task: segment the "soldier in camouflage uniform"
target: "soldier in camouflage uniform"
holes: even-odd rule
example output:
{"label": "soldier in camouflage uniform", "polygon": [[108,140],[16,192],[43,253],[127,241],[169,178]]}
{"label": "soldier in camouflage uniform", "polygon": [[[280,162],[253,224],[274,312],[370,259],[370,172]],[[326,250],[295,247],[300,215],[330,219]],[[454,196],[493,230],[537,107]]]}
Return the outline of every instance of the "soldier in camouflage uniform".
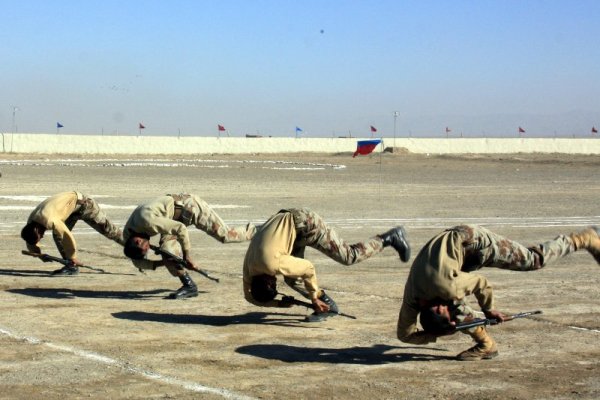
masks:
{"label": "soldier in camouflage uniform", "polygon": [[[527,271],[539,269],[577,250],[584,249],[591,253],[600,265],[600,228],[593,227],[568,235],[560,235],[556,239],[528,248],[479,226],[461,225],[447,230],[437,235],[428,242],[415,258],[406,284],[397,327],[397,336],[401,341],[416,344],[423,344],[435,342],[437,337],[455,332],[454,327],[457,323],[473,319],[474,312],[465,302],[466,296],[473,294],[486,317],[501,322],[507,317],[502,313],[495,310],[491,286],[486,278],[478,274],[470,273],[483,267],[493,267],[521,271]],[[496,344],[482,325],[465,331],[475,340],[476,345],[456,356],[460,360],[476,360],[493,358],[498,354]],[[417,318],[420,314],[420,323],[425,330],[417,330]]]}
{"label": "soldier in camouflage uniform", "polygon": [[93,198],[74,191],[57,194],[48,198],[38,205],[29,216],[27,223],[21,232],[21,236],[26,242],[29,252],[41,253],[38,243],[43,237],[46,230],[51,229],[54,241],[62,257],[71,261],[71,264],[53,272],[53,275],[76,275],[78,271],[78,265],[84,265],[78,260],[76,243],[71,231],[78,220],[82,220],[102,235],[122,245],[124,244],[123,234],[122,230],[109,221],[104,212],[100,210],[98,203]]}
{"label": "soldier in camouflage uniform", "polygon": [[351,265],[362,261],[382,251],[384,247],[392,246],[399,254],[401,260],[406,262],[410,256],[410,249],[403,227],[397,227],[385,233],[371,238],[365,242],[349,244],[339,237],[336,231],[329,227],[319,215],[306,208],[293,208],[279,211],[266,222],[252,240],[245,257],[243,269],[243,288],[245,299],[252,304],[265,307],[289,307],[291,299],[286,296],[281,300],[274,300],[277,294],[276,285],[276,275],[281,274],[290,286],[295,286],[297,279],[303,281],[306,294],[311,300],[316,313],[337,312],[335,302],[318,287],[314,265],[303,257],[305,246],[313,247],[336,261],[345,265]]}
{"label": "soldier in camouflage uniform", "polygon": [[139,270],[153,269],[164,264],[172,275],[178,277],[184,285],[169,297],[175,299],[181,299],[198,296],[197,286],[183,267],[171,261],[164,255],[162,260],[149,260],[145,258],[150,245],[149,241],[152,236],[160,234],[160,249],[184,258],[190,268],[196,268],[195,264],[191,257],[191,246],[187,226],[193,225],[222,243],[232,243],[250,240],[256,232],[256,227],[250,223],[244,226],[229,227],[221,218],[205,201],[193,194],[169,194],[137,207],[131,215],[126,224],[124,230],[125,243],[124,252]]}

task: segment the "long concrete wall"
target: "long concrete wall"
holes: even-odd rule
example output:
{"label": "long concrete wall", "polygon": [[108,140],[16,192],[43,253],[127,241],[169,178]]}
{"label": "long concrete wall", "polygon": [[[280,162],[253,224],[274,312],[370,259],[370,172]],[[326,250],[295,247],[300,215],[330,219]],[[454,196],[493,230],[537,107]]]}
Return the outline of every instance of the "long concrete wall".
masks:
{"label": "long concrete wall", "polygon": [[[204,137],[124,136],[0,133],[2,141],[2,152],[7,153],[77,154],[219,154],[275,153],[296,152],[321,152],[328,153],[353,152],[356,148],[356,143],[359,138],[294,138],[272,137],[253,138],[239,137]],[[385,147],[403,148],[413,153],[448,154],[533,153],[600,154],[600,139],[592,138],[413,138],[383,138]]]}

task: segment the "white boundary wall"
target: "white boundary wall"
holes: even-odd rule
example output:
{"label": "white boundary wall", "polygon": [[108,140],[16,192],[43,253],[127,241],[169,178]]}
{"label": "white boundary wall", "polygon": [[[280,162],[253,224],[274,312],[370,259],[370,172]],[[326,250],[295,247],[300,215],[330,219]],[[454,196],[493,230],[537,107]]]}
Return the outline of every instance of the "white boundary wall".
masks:
{"label": "white boundary wall", "polygon": [[[2,141],[2,152],[9,153],[74,154],[176,154],[180,155],[205,154],[239,154],[262,153],[311,152],[331,153],[354,152],[358,138],[296,138],[274,137],[251,138],[239,137],[193,137],[133,136],[74,135],[52,134],[0,133]],[[383,138],[385,147],[406,148],[410,153],[449,154],[459,154],[556,153],[583,154],[600,154],[600,138],[412,138]]]}

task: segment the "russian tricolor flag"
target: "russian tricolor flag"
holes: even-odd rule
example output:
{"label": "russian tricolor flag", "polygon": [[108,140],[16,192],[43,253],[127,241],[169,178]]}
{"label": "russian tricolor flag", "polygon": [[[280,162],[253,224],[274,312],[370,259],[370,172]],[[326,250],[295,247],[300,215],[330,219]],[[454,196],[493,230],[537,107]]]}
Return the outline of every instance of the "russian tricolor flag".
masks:
{"label": "russian tricolor flag", "polygon": [[358,141],[357,144],[357,148],[353,155],[353,158],[360,154],[363,155],[367,155],[371,153],[381,142],[381,139],[374,139],[372,140],[366,140]]}

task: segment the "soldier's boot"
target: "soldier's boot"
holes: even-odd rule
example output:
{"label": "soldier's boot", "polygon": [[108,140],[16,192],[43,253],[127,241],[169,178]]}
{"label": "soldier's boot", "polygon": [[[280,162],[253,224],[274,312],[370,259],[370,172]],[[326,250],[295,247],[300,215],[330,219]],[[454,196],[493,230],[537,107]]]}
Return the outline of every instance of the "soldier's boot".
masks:
{"label": "soldier's boot", "polygon": [[456,358],[462,361],[476,361],[484,359],[491,359],[497,356],[498,354],[497,346],[495,342],[489,335],[484,326],[478,326],[473,332],[469,332],[469,335],[476,341],[476,345],[458,354]]}
{"label": "soldier's boot", "polygon": [[182,299],[194,297],[198,296],[198,290],[196,285],[187,272],[183,276],[179,276],[179,278],[183,284],[183,286],[175,292],[168,297],[171,299]]}
{"label": "soldier's boot", "polygon": [[410,259],[410,253],[411,251],[410,246],[407,240],[406,230],[402,226],[398,226],[382,234],[377,236],[383,240],[383,246],[385,247],[392,246],[398,253],[400,258],[404,263]]}
{"label": "soldier's boot", "polygon": [[600,265],[600,227],[596,226],[592,226],[582,231],[577,233],[572,233],[570,236],[574,244],[575,250],[586,249],[594,258]]}
{"label": "soldier's boot", "polygon": [[337,305],[333,299],[324,292],[326,291],[321,290],[321,295],[317,298],[329,306],[329,313],[331,313],[335,314],[339,313],[339,310]]}
{"label": "soldier's boot", "polygon": [[78,275],[79,271],[79,268],[75,265],[66,265],[62,268],[57,270],[55,270],[50,274],[53,276],[71,276]]}

